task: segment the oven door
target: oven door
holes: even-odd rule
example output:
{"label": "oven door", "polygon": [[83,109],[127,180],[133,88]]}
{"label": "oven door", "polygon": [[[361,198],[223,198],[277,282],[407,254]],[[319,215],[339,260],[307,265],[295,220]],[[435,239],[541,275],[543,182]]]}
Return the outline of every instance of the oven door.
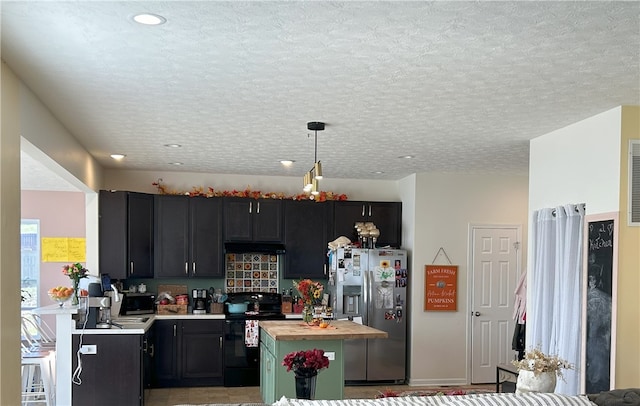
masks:
{"label": "oven door", "polygon": [[224,345],[224,387],[251,386],[259,386],[260,364],[260,353],[259,346],[253,347],[248,347],[245,342],[245,332],[246,320],[243,319],[225,320]]}
{"label": "oven door", "polygon": [[253,347],[247,347],[245,340],[245,334],[246,320],[226,320],[225,327],[224,359],[225,359],[225,368],[259,367],[259,346]]}

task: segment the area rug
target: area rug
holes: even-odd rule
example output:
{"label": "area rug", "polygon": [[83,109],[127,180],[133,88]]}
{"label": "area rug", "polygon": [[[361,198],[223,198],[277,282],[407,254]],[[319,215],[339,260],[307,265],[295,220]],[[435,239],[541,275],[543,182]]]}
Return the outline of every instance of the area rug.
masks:
{"label": "area rug", "polygon": [[173,405],[176,406],[269,406],[269,405],[262,403],[236,403],[234,404],[185,404]]}
{"label": "area rug", "polygon": [[446,396],[463,395],[476,394],[493,393],[496,392],[491,390],[485,389],[471,389],[467,390],[457,389],[441,389],[429,390],[407,391],[395,391],[390,389],[382,392],[375,396],[376,399],[391,397],[421,396]]}
{"label": "area rug", "polygon": [[[477,394],[494,393],[494,391],[486,389],[444,389],[427,390],[403,391],[396,391],[389,389],[375,395],[375,399],[389,398],[394,397],[412,397],[435,396],[447,396],[462,395]],[[259,403],[240,403],[236,404],[180,404],[174,406],[268,406],[267,404]]]}

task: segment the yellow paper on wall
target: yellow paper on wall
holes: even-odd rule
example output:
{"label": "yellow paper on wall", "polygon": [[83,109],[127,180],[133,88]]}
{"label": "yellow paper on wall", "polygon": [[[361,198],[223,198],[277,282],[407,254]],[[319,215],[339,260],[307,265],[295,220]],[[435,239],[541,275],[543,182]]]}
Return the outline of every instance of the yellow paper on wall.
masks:
{"label": "yellow paper on wall", "polygon": [[76,263],[77,262],[86,262],[86,238],[68,238],[68,259],[67,257],[68,262]]}
{"label": "yellow paper on wall", "polygon": [[51,237],[41,239],[42,262],[84,262],[86,259],[86,238]]}

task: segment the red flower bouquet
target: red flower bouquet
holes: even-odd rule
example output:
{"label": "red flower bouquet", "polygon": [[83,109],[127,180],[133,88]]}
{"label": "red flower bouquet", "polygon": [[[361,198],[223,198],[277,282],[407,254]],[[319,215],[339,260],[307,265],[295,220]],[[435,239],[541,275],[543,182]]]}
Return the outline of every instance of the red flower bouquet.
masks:
{"label": "red flower bouquet", "polygon": [[311,376],[316,375],[319,370],[329,366],[329,361],[328,357],[324,355],[324,350],[318,349],[314,349],[312,350],[300,351],[292,352],[286,355],[282,363],[282,365],[286,367],[288,372],[292,370],[298,375]]}

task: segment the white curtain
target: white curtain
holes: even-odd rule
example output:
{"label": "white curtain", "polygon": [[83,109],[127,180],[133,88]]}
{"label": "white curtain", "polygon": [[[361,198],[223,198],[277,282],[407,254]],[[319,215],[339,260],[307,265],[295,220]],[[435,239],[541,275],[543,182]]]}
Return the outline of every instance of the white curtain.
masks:
{"label": "white curtain", "polygon": [[[533,268],[529,298],[531,303],[527,321],[527,349],[539,347],[544,353],[558,356],[572,363],[577,369],[581,364],[581,352],[582,328],[581,323],[583,259],[583,232],[585,204],[578,204],[542,209],[535,212],[533,218]],[[571,395],[579,394],[580,386],[580,371],[575,370],[563,370],[564,380],[559,379],[556,388],[556,392]]]}

